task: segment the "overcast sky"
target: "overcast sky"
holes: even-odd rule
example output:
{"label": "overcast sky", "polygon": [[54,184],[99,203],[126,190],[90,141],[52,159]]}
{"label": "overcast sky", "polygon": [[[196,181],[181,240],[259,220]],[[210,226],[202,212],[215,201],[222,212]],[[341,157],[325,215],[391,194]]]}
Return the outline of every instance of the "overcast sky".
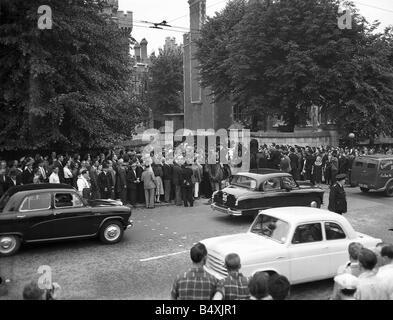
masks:
{"label": "overcast sky", "polygon": [[[176,37],[177,43],[182,44],[182,35],[189,27],[189,9],[188,0],[119,0],[119,10],[128,11],[133,11],[134,23],[132,35],[139,43],[144,37],[148,42],[148,55],[153,51],[158,52],[158,48],[163,46],[166,37]],[[361,14],[365,16],[370,21],[378,20],[383,24],[380,26],[387,26],[393,23],[393,0],[360,0],[354,2],[359,9]],[[214,16],[214,13],[224,8],[228,0],[207,0],[206,4],[208,16]],[[149,24],[143,23],[140,21],[159,22],[165,20],[178,31],[154,29],[149,28]]]}

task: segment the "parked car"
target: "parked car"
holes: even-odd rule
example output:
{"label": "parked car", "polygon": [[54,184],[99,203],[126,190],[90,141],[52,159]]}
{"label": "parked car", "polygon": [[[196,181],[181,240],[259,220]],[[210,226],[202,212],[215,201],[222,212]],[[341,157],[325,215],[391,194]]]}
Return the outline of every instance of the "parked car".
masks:
{"label": "parked car", "polygon": [[315,187],[310,183],[299,184],[289,173],[277,172],[269,172],[265,174],[244,172],[236,174],[231,177],[230,185],[220,191],[213,192],[211,208],[218,211],[234,216],[249,215],[257,215],[259,210],[263,209],[286,206],[310,206],[311,202],[315,202],[318,209],[323,202],[324,189]]}
{"label": "parked car", "polygon": [[369,190],[382,191],[387,197],[393,197],[393,155],[382,155],[378,154],[376,155],[358,156],[353,163],[351,175],[351,185],[355,186],[359,186],[362,192],[368,192]]}
{"label": "parked car", "polygon": [[89,238],[98,236],[103,243],[110,244],[119,242],[122,238],[124,230],[132,226],[131,215],[131,209],[114,200],[84,200],[73,187],[65,184],[29,184],[10,188],[0,199],[0,256],[8,256],[16,253],[22,243],[28,243],[69,239],[76,239]]}
{"label": "parked car", "polygon": [[205,270],[219,279],[223,279],[227,274],[224,262],[226,254],[237,253],[240,257],[242,266],[241,271],[245,276],[250,276],[259,271],[264,271],[270,274],[277,273],[286,276],[292,284],[307,282],[330,278],[336,275],[338,267],[348,262],[348,247],[351,242],[359,242],[368,248],[374,248],[381,240],[355,231],[347,220],[341,215],[317,208],[297,207],[288,208],[284,207],[265,210],[260,212],[246,233],[211,238],[200,241],[207,247],[208,255]]}

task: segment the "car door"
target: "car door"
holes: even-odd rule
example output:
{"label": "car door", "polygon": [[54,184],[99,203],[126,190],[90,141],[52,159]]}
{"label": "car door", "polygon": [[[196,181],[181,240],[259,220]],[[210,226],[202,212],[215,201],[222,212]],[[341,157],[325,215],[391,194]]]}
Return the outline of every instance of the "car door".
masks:
{"label": "car door", "polygon": [[[307,206],[310,204],[310,200],[308,203],[307,193],[306,195],[305,192],[301,190],[293,178],[294,177],[287,176],[289,177],[282,177],[281,180],[283,195],[284,198],[282,204],[286,206]],[[286,190],[288,186],[290,189]]]}
{"label": "car door", "polygon": [[22,229],[23,236],[25,241],[35,241],[35,240],[52,238],[56,230],[53,228],[47,228],[44,226],[51,225],[52,220],[54,219],[52,205],[52,194],[49,192],[38,192],[32,194],[26,195],[22,201],[17,211],[16,217],[18,224],[18,230]]}
{"label": "car door", "polygon": [[286,195],[286,190],[283,190],[281,186],[281,178],[279,177],[273,177],[267,179],[261,183],[260,189],[263,190],[263,207],[269,208],[273,208],[285,206],[285,200],[283,199]]}
{"label": "car door", "polygon": [[338,267],[346,263],[349,259],[348,254],[348,247],[351,241],[348,237],[343,228],[338,222],[334,221],[328,221],[324,223],[324,230],[326,241],[328,246],[330,263],[329,261],[329,273],[332,277],[337,274]]}
{"label": "car door", "polygon": [[319,221],[310,223],[298,225],[295,229],[289,248],[291,281],[295,283],[311,281],[326,278],[329,271],[329,254],[328,247],[322,233],[322,225]]}
{"label": "car door", "polygon": [[68,191],[66,192],[63,191],[54,193],[54,204],[53,213],[55,217],[54,225],[58,231],[57,232],[57,237],[73,237],[94,235],[98,231],[99,223],[99,215],[94,213],[91,207],[84,204],[79,194],[73,191]]}

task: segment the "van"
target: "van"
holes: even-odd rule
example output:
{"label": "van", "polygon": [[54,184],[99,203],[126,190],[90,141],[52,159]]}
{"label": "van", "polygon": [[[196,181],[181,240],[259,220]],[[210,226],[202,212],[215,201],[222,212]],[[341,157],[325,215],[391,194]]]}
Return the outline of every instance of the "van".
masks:
{"label": "van", "polygon": [[368,192],[369,190],[382,191],[389,197],[393,197],[393,155],[381,155],[378,154],[374,155],[369,155],[356,157],[353,163],[351,175],[351,184],[355,186],[359,186],[362,192]]}

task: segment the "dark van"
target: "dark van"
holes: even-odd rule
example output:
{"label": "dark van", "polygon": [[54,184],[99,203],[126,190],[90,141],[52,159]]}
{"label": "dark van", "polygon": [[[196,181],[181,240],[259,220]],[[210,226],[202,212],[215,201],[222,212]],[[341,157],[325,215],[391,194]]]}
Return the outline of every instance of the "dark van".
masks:
{"label": "dark van", "polygon": [[370,190],[383,191],[386,196],[393,197],[393,155],[383,155],[375,154],[377,155],[358,156],[353,162],[351,178],[351,184],[359,186],[362,192],[367,192]]}

